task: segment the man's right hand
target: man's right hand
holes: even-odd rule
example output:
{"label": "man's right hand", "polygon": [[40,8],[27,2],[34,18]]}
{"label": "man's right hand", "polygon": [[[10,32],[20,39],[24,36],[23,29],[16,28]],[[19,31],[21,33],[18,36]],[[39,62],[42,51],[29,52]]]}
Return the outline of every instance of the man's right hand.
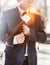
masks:
{"label": "man's right hand", "polygon": [[20,44],[24,43],[25,39],[24,33],[23,32],[19,34],[15,36],[14,35],[13,44]]}

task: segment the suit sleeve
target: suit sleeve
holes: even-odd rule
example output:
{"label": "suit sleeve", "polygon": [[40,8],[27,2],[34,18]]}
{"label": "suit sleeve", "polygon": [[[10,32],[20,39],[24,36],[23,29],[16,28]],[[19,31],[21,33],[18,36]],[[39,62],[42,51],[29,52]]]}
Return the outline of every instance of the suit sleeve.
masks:
{"label": "suit sleeve", "polygon": [[6,16],[3,12],[3,15],[1,21],[0,32],[0,41],[1,41],[5,42],[2,40],[4,40],[7,34],[8,29],[7,25],[8,27],[7,22]]}
{"label": "suit sleeve", "polygon": [[29,38],[27,39],[37,42],[44,43],[46,40],[46,34],[44,30],[41,25],[40,23],[38,31],[35,31],[35,28],[30,28],[31,32]]}
{"label": "suit sleeve", "polygon": [[44,30],[43,26],[40,24],[38,31],[37,40],[37,42],[44,43],[46,41],[47,37],[46,36],[46,32]]}

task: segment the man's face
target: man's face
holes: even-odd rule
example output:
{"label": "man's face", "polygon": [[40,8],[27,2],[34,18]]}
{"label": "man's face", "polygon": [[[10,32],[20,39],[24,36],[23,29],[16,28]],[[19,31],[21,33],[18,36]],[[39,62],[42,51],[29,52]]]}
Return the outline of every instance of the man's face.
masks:
{"label": "man's face", "polygon": [[29,4],[22,2],[21,4],[20,2],[20,7],[24,10],[26,10],[30,8],[31,7],[30,4]]}
{"label": "man's face", "polygon": [[[32,7],[32,5],[33,3],[30,3],[32,0],[17,0],[19,4],[19,5],[23,10],[28,10],[29,8]],[[30,1],[30,2],[29,2]]]}

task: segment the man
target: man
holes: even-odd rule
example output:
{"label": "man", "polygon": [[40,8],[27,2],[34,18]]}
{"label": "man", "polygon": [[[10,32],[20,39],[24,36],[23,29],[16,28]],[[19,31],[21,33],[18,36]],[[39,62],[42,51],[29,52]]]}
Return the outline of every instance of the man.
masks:
{"label": "man", "polygon": [[[43,29],[42,28],[40,21],[41,23],[41,16],[35,13],[34,12],[33,21],[30,22],[32,22],[30,26],[30,27],[24,24],[22,26],[18,31],[14,37],[8,41],[6,46],[5,53],[5,65],[25,65],[23,64],[28,65],[37,65],[37,56],[35,46],[35,42],[44,42],[46,39],[46,35]],[[7,11],[3,13],[2,23],[4,20],[3,28],[4,26],[4,31],[2,36],[2,40],[6,41],[4,40],[7,35],[8,37],[8,35],[15,27],[17,25],[21,22],[21,19],[24,19],[22,17],[24,14],[21,15],[19,10],[21,10],[19,9],[23,10],[25,12],[30,6],[27,7],[27,6],[26,5],[22,6],[24,5],[17,7],[13,9]],[[28,53],[25,57],[26,49],[26,45],[28,49],[27,48],[27,53]],[[26,10],[24,10],[22,9],[26,9]],[[15,43],[14,41],[15,39]],[[26,8],[23,8],[24,7]]]}

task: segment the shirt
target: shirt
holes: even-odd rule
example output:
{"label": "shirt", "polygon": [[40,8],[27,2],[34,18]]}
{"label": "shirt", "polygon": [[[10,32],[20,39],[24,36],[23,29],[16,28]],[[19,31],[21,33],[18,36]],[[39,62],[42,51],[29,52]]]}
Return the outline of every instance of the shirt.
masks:
{"label": "shirt", "polygon": [[[26,14],[23,15],[23,14],[25,11],[19,7],[18,7],[21,19],[25,21],[27,23],[30,19],[30,17]],[[24,56],[28,56],[28,46],[26,42],[26,51],[24,55]],[[15,35],[13,40],[13,44],[19,44],[17,42],[16,35]],[[26,18],[27,18],[27,19],[26,20]]]}

